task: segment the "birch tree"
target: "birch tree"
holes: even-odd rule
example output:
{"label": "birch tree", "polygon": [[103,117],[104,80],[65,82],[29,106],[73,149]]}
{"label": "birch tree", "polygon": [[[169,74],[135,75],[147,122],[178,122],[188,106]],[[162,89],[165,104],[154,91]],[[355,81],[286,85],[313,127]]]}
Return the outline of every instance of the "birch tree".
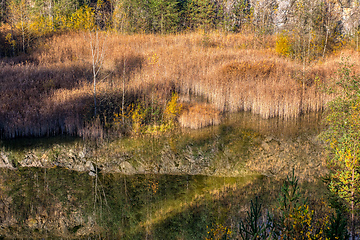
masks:
{"label": "birch tree", "polygon": [[94,29],[90,29],[88,30],[89,42],[89,47],[91,51],[92,74],[93,80],[93,84],[94,106],[94,117],[98,116],[97,115],[97,88],[96,90],[99,74],[101,70],[102,70],[105,57],[106,49],[106,41],[107,35],[106,33],[102,33],[95,27]]}
{"label": "birch tree", "polygon": [[30,10],[29,12],[30,7],[27,1],[25,0],[14,0],[10,1],[8,6],[9,14],[8,18],[11,26],[14,31],[19,31],[21,38],[21,44],[22,52],[25,53],[27,49],[28,43],[30,40],[29,30],[30,14]]}

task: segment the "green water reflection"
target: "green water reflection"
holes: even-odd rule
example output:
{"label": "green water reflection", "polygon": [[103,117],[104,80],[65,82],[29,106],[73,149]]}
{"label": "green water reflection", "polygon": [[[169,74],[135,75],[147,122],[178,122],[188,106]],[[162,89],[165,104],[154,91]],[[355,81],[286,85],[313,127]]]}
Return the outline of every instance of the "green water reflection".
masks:
{"label": "green water reflection", "polygon": [[[48,169],[36,168],[25,168],[14,171],[1,169],[0,236],[10,238],[91,239],[205,239],[209,234],[210,229],[218,228],[224,226],[231,230],[229,237],[234,238],[238,235],[238,223],[245,214],[251,200],[259,196],[266,209],[276,208],[276,202],[282,182],[267,177],[253,176],[237,178],[179,175],[137,175],[129,176],[118,174],[103,174],[99,173],[97,177],[92,177],[87,174],[59,168]],[[324,189],[322,183],[311,183],[306,189],[307,193],[319,201]]]}
{"label": "green water reflection", "polygon": [[13,171],[1,169],[1,177],[2,213],[0,217],[2,224],[0,234],[7,237],[24,237],[28,236],[49,238],[56,237],[78,238],[91,236],[95,238],[152,239],[203,239],[207,234],[207,229],[217,224],[223,224],[236,229],[236,220],[243,208],[255,195],[263,194],[265,202],[274,197],[273,193],[275,186],[264,188],[264,182],[269,180],[254,176],[243,178],[223,178],[202,176],[176,175],[138,175],[128,176],[117,174],[103,174],[99,173],[97,177],[91,177],[86,173],[81,173],[59,168],[50,169],[34,168],[26,168]]}

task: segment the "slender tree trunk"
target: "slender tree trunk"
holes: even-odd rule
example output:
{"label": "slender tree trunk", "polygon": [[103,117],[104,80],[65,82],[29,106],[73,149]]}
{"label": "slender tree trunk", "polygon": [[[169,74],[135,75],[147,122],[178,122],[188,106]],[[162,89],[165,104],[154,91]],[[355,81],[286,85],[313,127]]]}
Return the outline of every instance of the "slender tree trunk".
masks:
{"label": "slender tree trunk", "polygon": [[125,95],[124,97],[125,93],[125,80],[126,68],[126,64],[125,53],[124,56],[124,62],[123,75],[123,79],[122,94],[122,121],[124,125],[124,103]]}
{"label": "slender tree trunk", "polygon": [[13,24],[11,24],[11,37],[12,45],[11,43],[12,47],[12,55],[14,58],[15,54],[15,45],[13,44],[14,38],[13,28]]}
{"label": "slender tree trunk", "polygon": [[96,95],[96,77],[95,70],[95,66],[93,66],[93,74],[94,72],[93,79],[93,86],[94,90],[93,88],[94,96],[94,113],[95,119],[97,114],[97,110]]}
{"label": "slender tree trunk", "polygon": [[53,7],[52,0],[49,0],[49,18],[52,25],[52,30],[54,30],[53,14]]}
{"label": "slender tree trunk", "polygon": [[97,185],[98,181],[97,176],[98,178],[97,169],[97,165],[95,168],[95,172],[94,187],[94,213],[93,211],[94,217],[96,213],[96,209],[97,195]]}
{"label": "slender tree trunk", "polygon": [[327,26],[326,38],[324,47],[323,52],[323,57],[324,59],[325,55],[328,39],[328,36],[329,30]]}
{"label": "slender tree trunk", "polygon": [[106,37],[101,43],[98,31],[96,29],[94,33],[95,37],[91,31],[90,29],[89,31],[90,43],[89,41],[91,51],[92,61],[93,81],[94,104],[94,117],[96,117],[97,113],[96,92],[97,77],[103,65],[105,52],[105,45]]}
{"label": "slender tree trunk", "polygon": [[163,34],[163,13],[161,13],[161,34]]}
{"label": "slender tree trunk", "polygon": [[25,53],[25,32],[23,20],[22,20],[21,24],[22,38],[22,45],[23,53]]}
{"label": "slender tree trunk", "polygon": [[[92,61],[93,79],[93,85],[94,103],[94,116],[96,119],[97,111],[96,94],[96,81],[97,73],[96,69],[97,63],[97,50],[98,52],[97,45],[97,32],[96,34],[96,38],[94,43],[92,37],[90,43],[90,44],[92,56]],[[91,32],[89,32],[89,33],[91,37]]]}
{"label": "slender tree trunk", "polygon": [[357,45],[356,49],[357,47],[357,53],[359,50],[359,31],[356,31],[356,47]]}
{"label": "slender tree trunk", "polygon": [[312,36],[310,26],[309,29],[309,34],[308,49],[308,63],[310,63],[310,58],[311,44]]}

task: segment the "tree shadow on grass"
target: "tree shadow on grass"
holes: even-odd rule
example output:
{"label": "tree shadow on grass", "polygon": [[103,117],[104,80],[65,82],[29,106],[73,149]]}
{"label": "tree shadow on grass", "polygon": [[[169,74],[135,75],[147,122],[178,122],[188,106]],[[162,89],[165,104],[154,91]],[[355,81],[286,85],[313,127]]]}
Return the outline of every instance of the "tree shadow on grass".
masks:
{"label": "tree shadow on grass", "polygon": [[[0,110],[0,137],[4,138],[53,136],[61,134],[79,135],[79,131],[83,128],[86,121],[91,122],[93,117],[94,99],[91,88],[92,80],[91,65],[83,63],[75,63],[69,66],[64,64],[60,65],[42,66],[30,63],[28,64],[6,64],[2,63],[0,74],[0,102],[2,102]],[[98,93],[99,114],[103,123],[105,118],[111,116],[121,104],[122,93],[110,91],[106,92]],[[127,59],[128,63],[125,70],[118,66],[112,77],[122,77],[123,71],[128,76],[141,67],[141,65],[144,60],[136,56]],[[136,93],[126,93],[126,106],[135,101]]]}

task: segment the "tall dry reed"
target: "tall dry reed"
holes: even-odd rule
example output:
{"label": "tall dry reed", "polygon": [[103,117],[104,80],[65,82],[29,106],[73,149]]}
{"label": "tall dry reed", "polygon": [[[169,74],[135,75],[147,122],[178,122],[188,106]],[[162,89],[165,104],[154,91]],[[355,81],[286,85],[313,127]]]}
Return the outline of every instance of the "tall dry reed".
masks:
{"label": "tall dry reed", "polygon": [[[322,84],[331,81],[340,61],[340,55],[330,57],[307,65],[279,57],[273,50],[274,40],[269,38],[266,45],[261,45],[250,35],[212,33],[207,35],[194,33],[162,36],[150,35],[133,35],[129,36],[102,33],[106,43],[105,61],[98,81],[97,88],[99,104],[99,116],[103,123],[110,122],[113,113],[121,113],[123,92],[126,106],[139,101],[165,106],[173,91],[177,91],[182,98],[188,98],[193,107],[184,112],[180,118],[184,127],[190,124],[195,127],[219,123],[218,112],[250,111],[265,118],[278,117],[289,119],[297,118],[301,114],[324,109],[331,97],[322,91]],[[90,129],[89,122],[95,121],[92,115],[94,106],[93,99],[91,55],[87,33],[72,33],[53,37],[28,56],[18,59],[3,59],[0,65],[0,137],[11,138],[21,136],[46,136],[60,134],[86,135],[86,129]],[[198,116],[202,112],[210,112],[211,117],[203,123]],[[360,59],[358,54],[352,54],[352,62],[357,63]],[[199,107],[206,103],[207,107]],[[355,68],[360,69],[358,63]]]}

